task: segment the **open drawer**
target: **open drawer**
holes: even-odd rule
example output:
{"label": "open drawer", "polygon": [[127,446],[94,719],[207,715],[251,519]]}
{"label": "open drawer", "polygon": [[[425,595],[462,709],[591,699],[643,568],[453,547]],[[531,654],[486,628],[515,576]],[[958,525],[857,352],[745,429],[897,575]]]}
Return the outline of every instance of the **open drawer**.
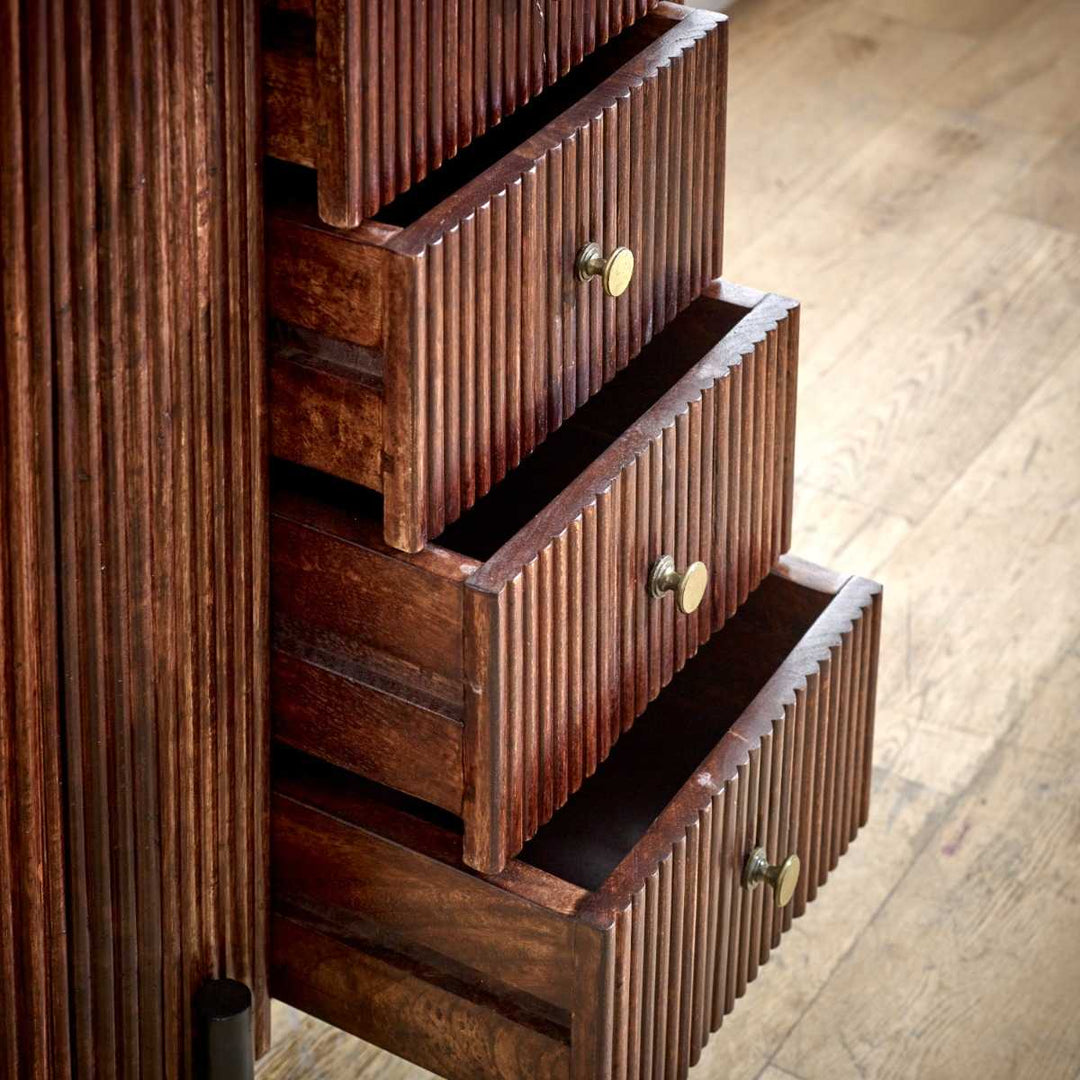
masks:
{"label": "open drawer", "polygon": [[465,861],[483,871],[497,871],[592,772],[646,705],[763,579],[789,544],[797,362],[797,308],[791,300],[719,282],[682,314],[607,387],[435,542],[413,556],[390,547],[382,540],[380,506],[372,492],[303,470],[278,469],[272,499],[272,712],[275,738],[459,814],[465,821]]}
{"label": "open drawer", "polygon": [[676,677],[592,777],[500,874],[484,877],[465,867],[455,819],[300,755],[283,753],[275,763],[273,803],[271,988],[274,995],[441,1074],[463,1080],[680,1078],[837,863],[868,813],[881,597],[879,586],[786,558],[741,610]]}
{"label": "open drawer", "polygon": [[427,4],[354,0],[263,0],[263,56],[267,149],[275,157],[315,167],[319,175],[319,210],[324,220],[338,226],[355,226],[545,88],[651,8],[657,0],[620,0],[598,4],[547,0],[449,0]]}
{"label": "open drawer", "polygon": [[533,101],[358,228],[338,231],[317,216],[310,172],[290,165],[267,170],[267,293],[274,326],[271,349],[272,448],[275,455],[383,492],[385,540],[401,550],[416,551],[461,514],[589,398],[721,272],[721,248],[726,25],[720,16],[663,3]]}

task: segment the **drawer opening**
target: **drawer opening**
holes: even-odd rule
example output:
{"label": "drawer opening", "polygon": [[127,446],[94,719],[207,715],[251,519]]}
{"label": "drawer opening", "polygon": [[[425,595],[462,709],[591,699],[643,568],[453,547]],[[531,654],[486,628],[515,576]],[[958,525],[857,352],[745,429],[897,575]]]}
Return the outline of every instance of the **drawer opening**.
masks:
{"label": "drawer opening", "polygon": [[518,109],[423,180],[399,196],[375,215],[374,221],[403,228],[408,227],[482,174],[577,103],[676,24],[678,20],[654,12],[633,24],[621,34],[591,54],[528,104]]}
{"label": "drawer opening", "polygon": [[524,848],[518,859],[581,887],[595,892],[639,841],[666,806],[749,705],[831,601],[834,594],[821,592],[777,575],[770,575],[732,620],[714,636],[660,694],[628,733],[622,736],[610,756]]}
{"label": "drawer opening", "polygon": [[437,545],[482,562],[488,559],[523,528],[599,456],[635,426],[635,422],[657,402],[746,315],[746,308],[706,296],[698,299],[647,345],[635,360],[544,441],[537,449],[432,542]]}
{"label": "drawer opening", "polygon": [[[543,1047],[531,1043],[511,1066],[449,1072],[439,1047],[419,1062],[450,1076],[622,1076],[596,1065],[642,1052],[642,1061],[692,1061],[830,875],[868,817],[881,602],[880,587],[787,557],[741,610],[659,697],[582,788],[502,870],[485,875],[465,865],[458,821],[327,766],[292,755],[275,755],[272,802],[275,995],[364,1037],[371,1036],[371,1006],[401,982],[402,965],[371,983],[373,956],[424,960],[432,973],[408,985],[408,994],[438,998],[439,1016],[454,1003],[439,996],[447,975],[489,994],[480,1023],[480,1050],[502,1045],[512,1018],[515,1046],[523,1031],[545,1033],[552,1068],[537,1067]],[[787,908],[777,909],[764,888],[748,892],[742,880],[748,854],[760,846],[773,865],[796,853],[803,868]],[[400,1044],[409,1053],[435,1013],[429,1008]]]}
{"label": "drawer opening", "polygon": [[[515,860],[562,882],[551,887],[597,892],[750,704],[836,595],[773,573],[738,612],[680,672],[618,743],[598,769],[523,849]],[[418,844],[453,862],[460,857],[462,819],[420,800],[280,745],[274,751],[275,787],[284,794],[302,793],[303,799],[344,820],[354,820],[394,842]]]}
{"label": "drawer opening", "polygon": [[[642,350],[632,362],[451,525],[429,543],[429,547],[450,551],[479,564],[489,559],[531,521],[605,451],[634,428],[635,423],[672,388],[747,315],[747,307],[705,295],[697,299]],[[271,467],[272,490],[305,492],[359,520],[381,521],[384,498],[375,491],[275,458]]]}

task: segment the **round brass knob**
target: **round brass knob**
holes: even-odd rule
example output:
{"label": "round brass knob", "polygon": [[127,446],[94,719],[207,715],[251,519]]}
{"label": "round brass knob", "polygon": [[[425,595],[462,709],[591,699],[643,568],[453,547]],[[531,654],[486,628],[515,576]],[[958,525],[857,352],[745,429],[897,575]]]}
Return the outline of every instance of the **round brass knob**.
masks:
{"label": "round brass knob", "polygon": [[776,906],[783,909],[792,898],[799,879],[801,864],[797,854],[790,854],[781,864],[769,864],[765,848],[758,847],[751,852],[744,867],[743,884],[748,890],[752,890],[763,880],[771,885]]}
{"label": "round brass knob", "polygon": [[672,555],[662,555],[653,565],[650,571],[648,583],[648,592],[653,598],[658,598],[668,591],[674,591],[679,610],[686,615],[697,609],[703,598],[708,584],[709,571],[703,562],[694,562],[680,574],[676,569]]}
{"label": "round brass knob", "polygon": [[610,297],[619,297],[628,287],[634,271],[635,262],[633,253],[626,247],[617,247],[609,256],[605,257],[599,245],[590,241],[584,245],[578,254],[576,262],[576,270],[579,280],[586,281],[601,274],[604,292]]}

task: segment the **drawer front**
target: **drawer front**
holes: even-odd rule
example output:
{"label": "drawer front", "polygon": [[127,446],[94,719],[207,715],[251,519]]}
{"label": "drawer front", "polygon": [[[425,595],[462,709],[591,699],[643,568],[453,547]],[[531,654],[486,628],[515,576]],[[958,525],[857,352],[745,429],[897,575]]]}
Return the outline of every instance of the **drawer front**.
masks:
{"label": "drawer front", "polygon": [[369,3],[364,0],[314,0],[302,5],[282,2],[267,4],[264,66],[268,150],[273,156],[318,167],[320,214],[331,225],[354,226],[424,177],[493,125],[564,75],[573,66],[654,6],[657,0],[605,0],[601,3],[569,3],[556,0],[446,0],[421,7],[410,2]]}
{"label": "drawer front", "polygon": [[[596,1005],[575,1015],[575,1076],[613,1080],[679,1080],[699,1057],[705,1043],[746,990],[795,917],[801,915],[866,820],[869,806],[876,673],[880,630],[881,594],[877,585],[856,579],[848,584],[733,729],[744,737],[734,749],[730,738],[702,766],[646,838],[593,899],[593,947],[581,949],[578,975],[582,1000]],[[796,851],[802,868],[792,903],[777,909],[766,885],[749,892],[742,882],[747,855],[760,846],[774,864]],[[654,866],[642,876],[640,866]]]}
{"label": "drawer front", "polygon": [[[388,447],[387,512],[402,539],[436,536],[606,382],[721,271],[723,202],[726,24],[698,11],[685,16],[652,45],[498,167],[508,174],[504,185],[491,195],[490,178],[454,196],[461,213],[442,207],[390,243],[410,257],[396,271],[395,296],[412,301],[390,341],[387,393],[389,411],[408,419],[395,446]],[[578,252],[592,240],[606,253],[626,245],[637,260],[627,293],[615,298],[606,295],[598,280],[580,281],[574,271]]]}
{"label": "drawer front", "polygon": [[[466,736],[466,862],[490,872],[499,869],[582,784],[656,694],[762,581],[790,542],[799,312],[793,302],[770,294],[764,298],[693,368],[543,512],[467,581],[465,602]],[[700,607],[689,615],[678,612],[672,594],[652,598],[647,589],[650,568],[666,553],[680,570],[699,560],[709,568],[710,582]]]}
{"label": "drawer front", "polygon": [[[868,815],[881,606],[881,587],[787,558],[747,606],[745,619],[732,621],[674,683],[576,800],[498,875],[480,875],[462,864],[460,835],[414,806],[401,806],[356,779],[304,760],[278,762],[272,811],[275,934],[273,993],[444,1075],[522,1080],[535,1074],[525,1048],[547,1047],[556,1074],[576,1080],[680,1080],[828,876]],[[775,864],[797,852],[803,869],[787,906],[780,908],[770,886],[745,887],[744,868],[757,847]],[[433,995],[445,1015],[470,1012],[469,1040],[425,1040]],[[409,999],[393,992],[403,978],[416,978]],[[385,994],[400,1004],[391,1016],[376,1009]],[[501,1047],[478,1064],[476,1051]],[[313,950],[328,961],[312,966]],[[386,970],[371,971],[374,956]]]}

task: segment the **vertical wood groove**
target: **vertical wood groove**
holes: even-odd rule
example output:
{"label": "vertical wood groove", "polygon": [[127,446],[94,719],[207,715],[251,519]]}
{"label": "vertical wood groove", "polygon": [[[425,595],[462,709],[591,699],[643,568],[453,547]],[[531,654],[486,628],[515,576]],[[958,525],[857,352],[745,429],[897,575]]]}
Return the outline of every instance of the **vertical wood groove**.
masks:
{"label": "vertical wood groove", "polygon": [[[426,536],[436,536],[487,491],[601,387],[720,273],[720,254],[712,214],[722,206],[722,172],[712,171],[708,201],[699,200],[700,167],[682,162],[689,149],[667,145],[703,118],[720,115],[724,79],[695,82],[699,67],[722,73],[725,53],[724,23],[693,38],[666,64],[545,153],[504,189],[446,228],[417,257],[428,269],[421,307],[428,360],[418,368],[434,386],[447,385],[445,399],[427,413],[415,439],[429,466]],[[577,250],[590,237],[608,251],[637,239],[637,267],[627,294],[617,300],[604,297],[597,281],[582,284],[572,278]],[[456,391],[464,381],[457,365],[474,363],[474,352],[457,344],[489,341],[492,369],[491,424],[470,424],[466,415],[472,401]],[[671,132],[642,125],[642,104],[670,119]],[[456,300],[468,290],[458,279],[472,283],[480,296],[490,293],[490,303],[462,307]],[[550,224],[544,236],[562,239],[547,246],[548,259],[539,256],[536,231],[542,221]],[[471,237],[489,217],[494,225],[491,244],[472,244]],[[653,196],[652,168],[664,170],[662,183]]]}
{"label": "vertical wood groove", "polygon": [[[7,4],[1,17],[0,52],[12,75],[1,105],[0,229],[17,260],[4,259],[0,449],[0,975],[0,1076],[184,1077],[193,1068],[190,999],[204,977],[228,973],[254,989],[260,1046],[266,1041],[266,684],[268,584],[258,48],[257,9],[234,0],[159,5],[130,0],[66,5]],[[10,866],[9,806],[19,807],[17,867]]]}
{"label": "vertical wood groove", "polygon": [[[764,328],[762,339],[699,391],[562,530],[496,587],[468,589],[492,599],[492,619],[510,635],[500,647],[513,662],[514,681],[497,694],[474,673],[473,680],[496,707],[480,706],[469,723],[483,723],[489,737],[522,749],[499,777],[480,775],[475,796],[501,806],[506,824],[499,855],[474,849],[466,858],[480,869],[496,870],[523,845],[608,754],[620,734],[736,609],[729,597],[737,574],[739,602],[769,573],[777,557],[773,541],[786,533],[785,471],[770,471],[767,483],[745,484],[736,507],[741,521],[759,520],[761,526],[732,534],[730,493],[765,460],[777,460],[790,439],[786,412],[754,426],[754,437],[723,442],[726,432],[743,432],[762,403],[752,390],[740,395],[737,386],[765,388],[798,363],[783,345],[793,339],[782,332],[791,311],[786,309]],[[652,562],[667,551],[681,567],[700,559],[710,568],[710,589],[699,613],[688,617],[677,613],[673,596],[650,599],[645,587]],[[532,687],[553,705],[544,715],[550,735],[533,720]],[[542,566],[545,588],[529,591]],[[494,615],[495,610],[515,613],[514,619]],[[544,641],[543,657],[533,642]]]}
{"label": "vertical wood groove", "polygon": [[8,3],[0,14],[0,56],[7,80],[0,98],[0,231],[5,249],[0,265],[0,699],[0,986],[0,1077],[58,1080],[71,1076],[63,826],[59,648],[55,611],[57,586],[54,454],[54,354],[56,338],[52,317],[50,152],[54,152],[48,122],[57,13],[46,6]]}
{"label": "vertical wood groove", "polygon": [[[312,0],[304,14],[315,21],[309,32],[318,44],[298,70],[296,58],[279,62],[271,52],[267,67],[268,147],[271,154],[318,167],[320,213],[330,225],[355,226],[425,177],[490,128],[522,106],[654,6],[658,0],[645,0],[631,8],[599,6],[585,13],[583,6],[554,0],[526,0],[508,6],[494,0],[448,0],[427,6],[427,17],[414,21],[412,0],[390,0],[378,6],[357,0]],[[583,23],[575,35],[557,33],[568,8],[576,8]],[[295,3],[281,4],[267,2],[267,21],[276,18],[273,8],[295,9]]]}
{"label": "vertical wood groove", "polygon": [[[852,684],[867,685],[867,692],[842,695],[826,707],[837,732],[835,747],[826,750],[833,764],[870,760],[873,694],[882,596],[877,589],[863,600],[831,644],[806,666],[796,686],[773,717],[773,726],[747,753],[726,781],[714,777],[712,793],[682,825],[670,849],[664,849],[653,869],[613,913],[613,934],[618,976],[630,985],[611,1005],[608,1025],[613,1040],[612,1067],[595,1072],[602,1080],[683,1080],[709,1039],[790,926],[789,913],[776,911],[767,885],[748,893],[741,883],[744,859],[755,846],[764,846],[772,863],[797,851],[806,874],[812,862],[811,834],[834,838],[845,845],[854,839],[866,815],[852,812],[868,800],[868,772],[852,779],[851,799],[833,800],[831,811],[811,822],[806,791],[799,783],[813,773],[815,700],[821,696],[827,669],[851,672]],[[797,917],[805,908],[803,882],[790,912]],[[830,867],[821,862],[818,885],[827,879]]]}

